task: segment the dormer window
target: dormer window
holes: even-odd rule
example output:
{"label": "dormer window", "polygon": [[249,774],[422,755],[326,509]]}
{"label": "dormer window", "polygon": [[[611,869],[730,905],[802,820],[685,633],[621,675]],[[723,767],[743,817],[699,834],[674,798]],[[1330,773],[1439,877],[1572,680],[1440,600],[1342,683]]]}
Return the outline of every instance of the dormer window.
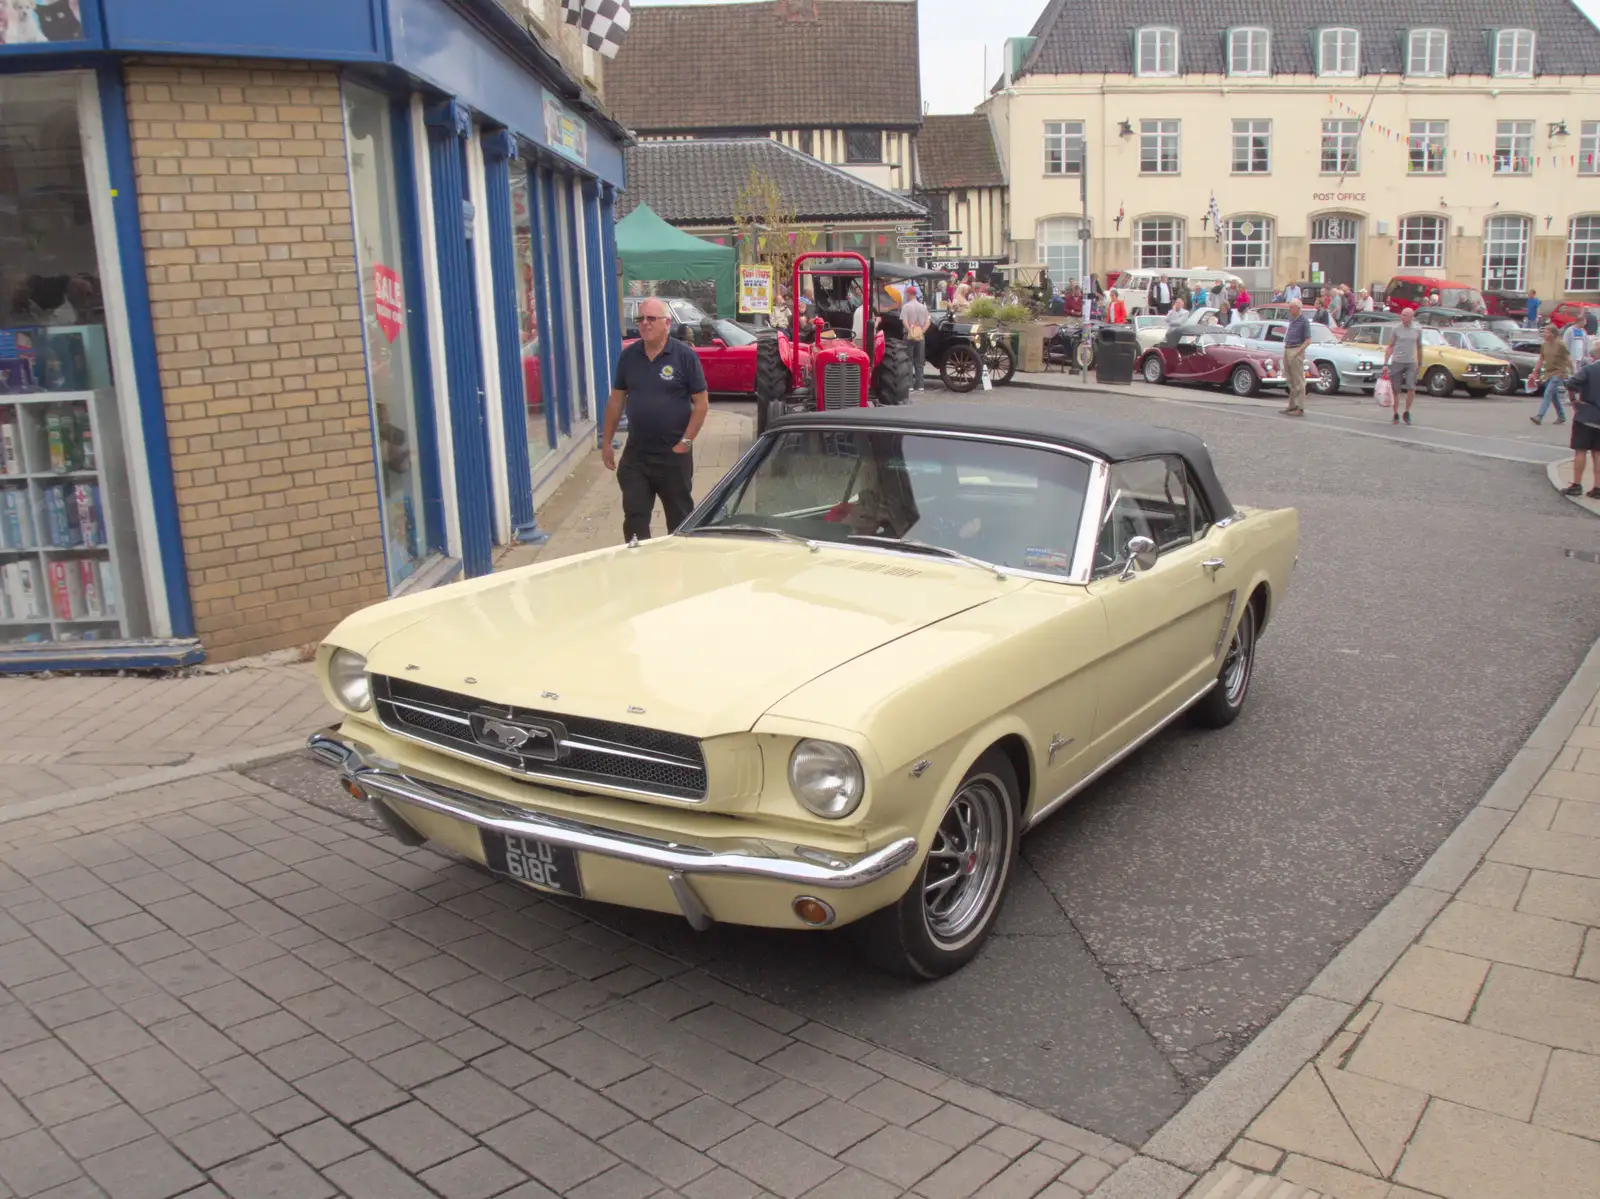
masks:
{"label": "dormer window", "polygon": [[1495,65],[1494,74],[1498,77],[1532,77],[1535,35],[1531,29],[1504,29],[1497,31],[1495,41]]}
{"label": "dormer window", "polygon": [[1136,73],[1142,77],[1175,76],[1178,72],[1178,30],[1168,27],[1151,27],[1138,30],[1136,36]]}
{"label": "dormer window", "polygon": [[1331,77],[1348,77],[1359,75],[1359,31],[1351,28],[1327,28],[1319,31],[1318,48],[1318,70],[1320,75]]}
{"label": "dormer window", "polygon": [[1266,28],[1248,27],[1229,30],[1229,74],[1235,76],[1264,76],[1270,74],[1270,33]]}
{"label": "dormer window", "polygon": [[1447,56],[1448,38],[1447,31],[1442,29],[1415,29],[1410,31],[1408,41],[1407,74],[1411,76],[1432,77],[1444,77],[1447,73]]}

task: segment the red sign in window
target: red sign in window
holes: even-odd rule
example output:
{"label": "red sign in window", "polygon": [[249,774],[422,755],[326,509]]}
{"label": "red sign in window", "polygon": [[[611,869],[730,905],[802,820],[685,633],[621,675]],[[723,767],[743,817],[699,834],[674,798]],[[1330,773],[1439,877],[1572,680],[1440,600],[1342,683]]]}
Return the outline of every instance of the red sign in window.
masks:
{"label": "red sign in window", "polygon": [[393,344],[403,326],[404,308],[399,277],[392,269],[380,264],[374,264],[374,298],[376,318],[388,341]]}

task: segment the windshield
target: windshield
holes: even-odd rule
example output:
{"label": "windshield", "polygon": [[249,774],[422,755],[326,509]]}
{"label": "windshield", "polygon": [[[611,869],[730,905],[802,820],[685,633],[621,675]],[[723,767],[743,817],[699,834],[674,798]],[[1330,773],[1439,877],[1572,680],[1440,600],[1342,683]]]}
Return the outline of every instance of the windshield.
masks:
{"label": "windshield", "polygon": [[757,341],[757,337],[747,330],[731,321],[718,319],[714,323],[716,335],[722,339],[728,347],[741,346],[751,344]]}
{"label": "windshield", "polygon": [[910,552],[946,551],[1001,566],[1067,576],[1070,571],[1090,476],[1090,465],[1082,459],[1048,450],[955,437],[882,432],[805,430],[769,436],[757,461],[727,482],[707,518],[681,531],[692,533],[735,526],[750,534],[762,530],[822,542],[872,544],[902,541]]}
{"label": "windshield", "polygon": [[1440,302],[1442,307],[1451,307],[1464,309],[1470,311],[1475,311],[1484,306],[1483,297],[1478,290],[1470,288],[1446,288],[1441,291]]}
{"label": "windshield", "polygon": [[1488,352],[1502,352],[1510,350],[1510,346],[1496,333],[1485,330],[1462,333],[1462,339],[1472,348]]}
{"label": "windshield", "polygon": [[1339,341],[1328,327],[1314,323],[1310,327],[1309,341],[1313,343],[1326,343]]}
{"label": "windshield", "polygon": [[1436,329],[1425,329],[1422,330],[1421,344],[1425,346],[1442,346],[1447,344],[1441,332]]}
{"label": "windshield", "polygon": [[1245,343],[1243,338],[1234,334],[1205,334],[1200,339],[1201,345],[1214,346],[1226,346],[1244,349]]}

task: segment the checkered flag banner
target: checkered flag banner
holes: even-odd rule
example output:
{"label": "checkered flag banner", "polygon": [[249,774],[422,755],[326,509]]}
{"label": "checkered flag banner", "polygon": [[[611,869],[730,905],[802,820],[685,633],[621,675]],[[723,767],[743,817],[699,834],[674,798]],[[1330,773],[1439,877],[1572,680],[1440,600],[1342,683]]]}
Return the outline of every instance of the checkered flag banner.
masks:
{"label": "checkered flag banner", "polygon": [[581,20],[584,5],[582,0],[561,0],[561,6],[565,23],[571,25],[579,25]]}
{"label": "checkered flag banner", "polygon": [[606,59],[615,57],[631,25],[631,11],[628,0],[563,0],[563,4],[578,3],[582,9],[577,22],[583,32],[586,46],[597,51]]}
{"label": "checkered flag banner", "polygon": [[1208,212],[1211,219],[1214,237],[1220,243],[1222,239],[1223,232],[1221,214],[1216,200],[1214,190],[1210,195]]}

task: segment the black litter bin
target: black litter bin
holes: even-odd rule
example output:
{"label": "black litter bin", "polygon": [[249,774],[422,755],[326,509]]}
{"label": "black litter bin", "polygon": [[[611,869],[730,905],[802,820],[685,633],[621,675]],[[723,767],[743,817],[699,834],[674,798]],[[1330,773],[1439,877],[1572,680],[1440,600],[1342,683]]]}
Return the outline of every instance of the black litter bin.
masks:
{"label": "black litter bin", "polygon": [[1096,331],[1095,354],[1095,365],[1098,383],[1127,384],[1132,382],[1137,349],[1136,329],[1131,325],[1103,325]]}

